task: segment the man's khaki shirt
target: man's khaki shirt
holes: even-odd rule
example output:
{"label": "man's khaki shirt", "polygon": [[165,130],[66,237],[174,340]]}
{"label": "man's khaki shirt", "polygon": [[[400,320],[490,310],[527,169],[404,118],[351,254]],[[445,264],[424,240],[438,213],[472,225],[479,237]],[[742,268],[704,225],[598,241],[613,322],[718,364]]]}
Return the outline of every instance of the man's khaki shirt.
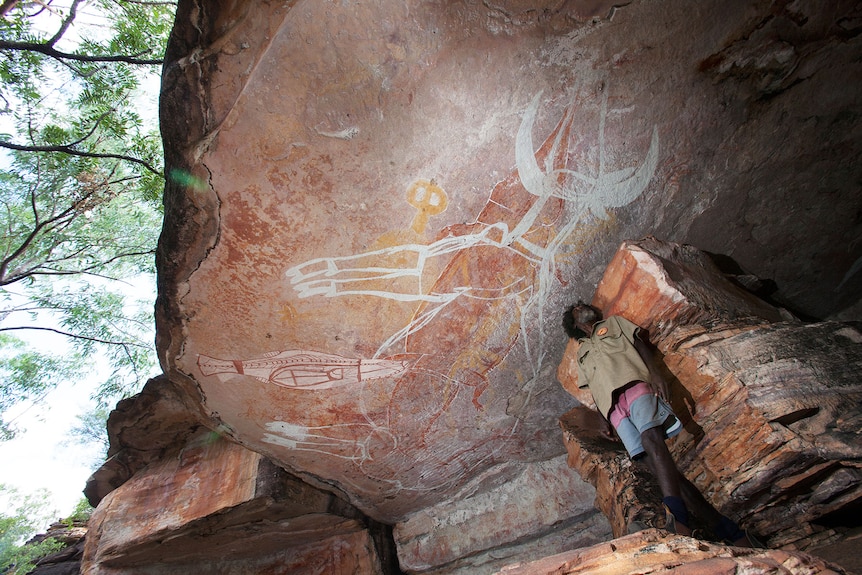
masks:
{"label": "man's khaki shirt", "polygon": [[647,367],[634,345],[634,339],[640,330],[638,326],[620,316],[612,316],[595,324],[591,337],[579,339],[580,346],[578,350],[578,384],[580,388],[589,387],[599,412],[607,418],[613,404],[613,392],[633,381],[649,381],[649,372]]}

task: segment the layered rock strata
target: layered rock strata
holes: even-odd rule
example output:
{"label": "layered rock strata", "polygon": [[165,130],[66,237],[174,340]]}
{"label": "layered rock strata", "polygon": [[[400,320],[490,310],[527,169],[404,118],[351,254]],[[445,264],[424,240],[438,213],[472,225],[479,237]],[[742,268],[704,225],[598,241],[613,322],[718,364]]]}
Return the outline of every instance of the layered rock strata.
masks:
{"label": "layered rock strata", "polygon": [[46,533],[39,534],[27,541],[27,545],[36,544],[46,540],[52,540],[61,544],[61,548],[50,554],[34,561],[34,567],[27,575],[79,575],[81,571],[81,565],[88,528],[85,520],[76,519],[71,521],[58,522],[50,525]]}
{"label": "layered rock strata", "polygon": [[91,575],[129,574],[300,573],[356,573],[382,575],[393,573],[391,562],[394,558],[385,527],[368,522],[357,510],[328,494],[293,478],[257,454],[207,431],[192,436],[184,447],[150,464],[104,498],[91,518],[81,571]]}

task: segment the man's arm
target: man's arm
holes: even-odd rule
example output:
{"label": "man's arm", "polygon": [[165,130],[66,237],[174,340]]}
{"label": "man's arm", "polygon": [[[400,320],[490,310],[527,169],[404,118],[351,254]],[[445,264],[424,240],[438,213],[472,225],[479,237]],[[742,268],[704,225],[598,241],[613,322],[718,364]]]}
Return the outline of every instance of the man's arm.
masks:
{"label": "man's arm", "polygon": [[577,391],[572,394],[581,404],[594,412],[598,415],[597,424],[599,433],[606,438],[616,440],[615,430],[606,417],[599,413],[591,392],[588,388],[575,388]]}
{"label": "man's arm", "polygon": [[562,361],[558,367],[557,378],[567,392],[571,394],[579,403],[595,412],[601,422],[601,427],[597,430],[604,436],[613,439],[614,435],[613,429],[605,417],[599,414],[591,392],[588,387],[579,387],[581,377],[577,360],[579,344],[573,337],[569,341]]}
{"label": "man's arm", "polygon": [[645,338],[641,330],[634,336],[634,345],[645,364],[650,374],[649,383],[652,387],[654,392],[665,401],[669,401],[669,387],[667,382],[662,375],[655,353],[655,349]]}
{"label": "man's arm", "polygon": [[573,390],[569,390],[573,392],[572,394],[580,403],[589,408],[593,410],[597,410],[597,408],[589,388],[576,388]]}

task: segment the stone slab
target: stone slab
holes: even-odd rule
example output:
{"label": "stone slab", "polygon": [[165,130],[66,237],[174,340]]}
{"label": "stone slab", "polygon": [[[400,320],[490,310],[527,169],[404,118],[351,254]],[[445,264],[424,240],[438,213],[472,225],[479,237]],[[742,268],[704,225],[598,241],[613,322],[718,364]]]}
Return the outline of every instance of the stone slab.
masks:
{"label": "stone slab", "polygon": [[334,500],[333,496],[288,476],[258,454],[210,433],[196,435],[177,456],[153,462],[104,498],[90,520],[81,572],[90,575],[108,575],[132,573],[217,573],[254,572],[259,567],[268,573],[311,573],[318,569],[335,568],[371,575],[382,573],[382,563],[372,534],[358,512]]}
{"label": "stone slab", "polygon": [[[490,566],[466,559],[480,554],[492,565],[517,551],[523,554],[530,553],[529,546],[519,544],[543,539],[557,532],[566,532],[566,538],[557,537],[558,549],[584,546],[611,537],[609,525],[592,504],[595,490],[566,465],[566,456],[551,460],[523,465],[518,473],[500,485],[472,493],[418,512],[396,526],[394,533],[402,569],[411,573],[456,573],[466,561],[476,573],[489,572]],[[548,545],[536,544],[544,553],[553,552]]]}
{"label": "stone slab", "polygon": [[587,548],[576,550],[528,563],[510,565],[498,571],[498,575],[571,575],[580,574],[613,575],[658,574],[673,573],[679,575],[721,575],[733,573],[804,575],[839,575],[847,573],[838,566],[813,556],[798,552],[777,550],[736,548],[706,543],[692,538],[673,535],[657,530],[647,530]]}

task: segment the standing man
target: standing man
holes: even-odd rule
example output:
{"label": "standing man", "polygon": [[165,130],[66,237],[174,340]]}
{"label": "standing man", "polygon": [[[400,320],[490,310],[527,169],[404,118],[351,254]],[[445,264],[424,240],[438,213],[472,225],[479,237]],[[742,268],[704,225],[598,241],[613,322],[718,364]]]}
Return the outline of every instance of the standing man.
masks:
{"label": "standing man", "polygon": [[681,431],[681,424],[667,403],[668,387],[658,368],[651,346],[638,326],[620,316],[612,316],[602,321],[600,311],[580,301],[567,309],[563,318],[563,326],[569,337],[578,339],[577,362],[580,388],[588,387],[597,409],[603,417],[603,434],[613,439],[614,429],[633,460],[644,459],[656,477],[662,496],[667,519],[666,529],[684,535],[690,535],[689,508],[711,527],[718,538],[737,546],[753,546],[747,535],[735,522],[719,513],[678,469],[664,440]]}

